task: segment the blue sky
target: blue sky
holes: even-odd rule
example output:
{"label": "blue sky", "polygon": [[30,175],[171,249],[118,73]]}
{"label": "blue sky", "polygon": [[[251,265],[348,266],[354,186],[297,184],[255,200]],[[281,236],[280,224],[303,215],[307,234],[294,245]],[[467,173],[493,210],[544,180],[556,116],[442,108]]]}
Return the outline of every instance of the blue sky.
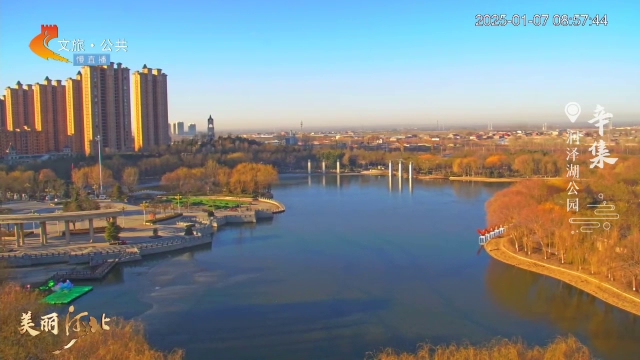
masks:
{"label": "blue sky", "polygon": [[[260,128],[297,129],[301,120],[309,127],[338,125],[419,124],[478,122],[563,123],[565,104],[574,100],[582,105],[581,121],[587,121],[598,103],[620,120],[640,120],[640,3],[636,1],[356,1],[188,1],[162,2],[140,1],[79,2],[23,1],[3,1],[0,10],[0,87],[12,86],[19,80],[23,83],[41,82],[45,76],[58,80],[73,76],[79,68],[63,63],[41,60],[27,46],[43,24],[58,24],[60,38],[84,40],[86,44],[125,38],[129,52],[111,53],[112,59],[136,71],[144,64],[168,73],[170,121],[196,122],[201,129],[211,113],[220,129]],[[476,14],[532,15],[550,14],[546,27],[523,26],[475,27]],[[607,14],[609,26],[553,27],[553,14]],[[52,50],[60,50],[54,39]]]}

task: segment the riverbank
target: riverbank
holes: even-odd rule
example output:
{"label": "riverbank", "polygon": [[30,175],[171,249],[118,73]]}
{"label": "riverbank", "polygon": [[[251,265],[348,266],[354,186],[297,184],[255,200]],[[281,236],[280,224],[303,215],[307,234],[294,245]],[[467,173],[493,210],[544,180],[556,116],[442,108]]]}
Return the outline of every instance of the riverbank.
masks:
{"label": "riverbank", "polygon": [[479,177],[448,177],[449,180],[454,181],[470,181],[477,182],[500,183],[512,183],[522,181],[535,179],[542,180],[550,181],[555,180],[562,180],[563,178],[522,178],[501,178]]}
{"label": "riverbank", "polygon": [[477,182],[500,183],[511,183],[521,181],[526,179],[520,178],[499,178],[477,177],[449,177],[448,179],[451,181],[468,181]]}
{"label": "riverbank", "polygon": [[490,240],[485,246],[485,249],[489,255],[495,259],[510,265],[526,270],[534,272],[562,281],[588,293],[601,300],[621,309],[640,316],[640,296],[636,293],[619,289],[600,280],[595,277],[564,268],[561,264],[552,265],[516,254],[505,245],[507,238],[498,238]]}

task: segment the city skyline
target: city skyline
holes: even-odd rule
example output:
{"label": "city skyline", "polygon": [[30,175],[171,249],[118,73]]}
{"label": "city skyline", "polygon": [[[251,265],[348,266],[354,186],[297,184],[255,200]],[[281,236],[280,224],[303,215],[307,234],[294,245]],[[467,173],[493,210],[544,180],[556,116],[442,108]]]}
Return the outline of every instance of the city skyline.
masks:
{"label": "city skyline", "polygon": [[[47,76],[42,83],[22,84],[19,80],[14,87],[6,87],[4,96],[0,96],[0,148],[12,155],[27,156],[50,154],[55,156],[75,154],[94,155],[99,154],[98,147],[111,152],[124,152],[139,151],[157,146],[169,145],[171,141],[167,112],[167,78],[161,69],[152,69],[144,65],[141,71],[130,73],[130,69],[120,63],[106,65],[81,67],[74,78],[69,77],[64,81],[51,79]],[[132,102],[130,92],[134,94]]]}
{"label": "city skyline", "polygon": [[[3,4],[0,29],[13,35],[0,43],[0,86],[11,86],[17,82],[33,83],[47,76],[53,79],[66,79],[78,69],[68,64],[43,60],[29,51],[28,44],[44,23],[59,25],[59,39],[52,41],[54,51],[59,50],[57,40],[78,38],[98,46],[103,39],[126,39],[128,52],[111,52],[111,60],[136,69],[150,63],[169,73],[168,122],[196,123],[199,129],[205,128],[208,115],[212,114],[220,132],[245,129],[297,129],[301,120],[307,128],[385,126],[445,124],[519,122],[562,123],[564,104],[574,101],[582,104],[585,122],[598,104],[604,106],[619,122],[640,121],[639,76],[640,50],[634,45],[639,42],[640,26],[632,16],[640,5],[599,1],[554,3],[549,1],[523,5],[496,0],[479,6],[472,1],[436,4],[358,2],[347,4],[332,2],[291,6],[279,1],[268,6],[215,2],[208,4],[165,4],[150,17],[127,21],[127,13],[149,9],[151,3],[115,3],[109,7],[88,2],[82,11],[100,13],[104,16],[71,16],[54,4],[40,3],[38,7],[14,2]],[[476,14],[528,14],[607,14],[609,26],[569,28],[553,26],[551,18],[545,27],[475,27]]]}

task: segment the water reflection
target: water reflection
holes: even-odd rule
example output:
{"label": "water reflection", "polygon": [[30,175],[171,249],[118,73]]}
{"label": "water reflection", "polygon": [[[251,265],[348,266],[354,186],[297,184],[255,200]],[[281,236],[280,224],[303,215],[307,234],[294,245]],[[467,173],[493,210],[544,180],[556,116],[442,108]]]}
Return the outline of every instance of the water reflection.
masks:
{"label": "water reflection", "polygon": [[485,183],[481,183],[471,182],[472,183],[457,181],[452,181],[451,184],[454,192],[458,198],[466,200],[474,200],[479,198],[483,195],[483,191]]}
{"label": "water reflection", "polygon": [[640,355],[640,330],[639,317],[611,306],[576,288],[558,281],[532,272],[521,270],[492,259],[487,270],[485,283],[490,296],[503,308],[516,314],[520,317],[536,322],[550,322],[564,333],[571,333],[579,337],[600,356],[610,359],[638,359]]}

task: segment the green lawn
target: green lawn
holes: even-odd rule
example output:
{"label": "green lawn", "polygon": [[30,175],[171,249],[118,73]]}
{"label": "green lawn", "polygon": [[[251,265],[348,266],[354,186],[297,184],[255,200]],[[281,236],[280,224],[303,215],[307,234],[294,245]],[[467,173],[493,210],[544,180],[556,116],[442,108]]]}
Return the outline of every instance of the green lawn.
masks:
{"label": "green lawn", "polygon": [[[240,206],[250,204],[246,202],[227,200],[220,200],[204,198],[199,198],[191,198],[189,202],[191,206],[203,206],[215,209],[228,209],[240,207]],[[187,203],[187,197],[181,197],[180,201],[180,205],[184,207]],[[174,197],[168,199],[177,205],[179,201]]]}

